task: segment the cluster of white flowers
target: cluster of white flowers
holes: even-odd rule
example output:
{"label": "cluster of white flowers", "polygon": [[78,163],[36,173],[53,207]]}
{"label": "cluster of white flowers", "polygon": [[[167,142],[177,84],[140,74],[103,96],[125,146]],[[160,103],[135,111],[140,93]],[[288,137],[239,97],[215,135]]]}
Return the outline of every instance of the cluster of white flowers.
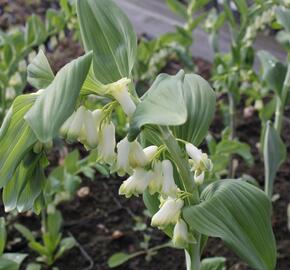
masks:
{"label": "cluster of white flowers", "polygon": [[263,30],[264,30],[266,25],[270,24],[273,20],[275,16],[275,14],[276,4],[269,9],[261,14],[260,16],[256,16],[256,17],[253,23],[247,28],[246,33],[244,37],[244,44],[248,47],[252,46],[252,44],[257,35],[258,31]]}
{"label": "cluster of white flowers", "polygon": [[[120,175],[129,174],[129,178],[122,183],[119,190],[119,194],[127,197],[136,196],[144,193],[147,188],[150,194],[158,193],[160,201],[159,211],[152,216],[151,225],[163,229],[170,225],[174,225],[173,238],[173,244],[177,247],[183,248],[193,241],[187,225],[181,216],[181,212],[184,205],[184,202],[180,195],[182,193],[176,184],[174,177],[174,170],[172,162],[167,159],[161,161],[157,159],[160,147],[154,146],[150,146],[144,149],[141,146],[137,141],[130,142],[125,138],[117,144],[117,171]],[[187,143],[185,149],[190,158],[189,162],[194,173],[194,181],[198,184],[202,184],[204,180],[205,172],[212,170],[212,164],[207,155],[190,143]]]}
{"label": "cluster of white flowers", "polygon": [[[85,145],[89,149],[93,149],[97,148],[100,159],[104,162],[112,165],[116,158],[115,148],[116,144],[115,137],[115,127],[113,123],[106,113],[105,110],[99,109],[92,111],[88,110],[84,106],[80,106],[65,122],[60,129],[60,135],[70,142],[78,141]],[[128,90],[128,84],[132,81],[126,77],[116,82],[102,86],[103,94],[113,97],[120,104],[124,111],[128,116],[132,116],[136,108],[136,106]]]}
{"label": "cluster of white flowers", "polygon": [[[189,233],[187,224],[182,219],[181,211],[184,205],[184,192],[179,189],[174,179],[174,167],[172,163],[169,159],[160,160],[159,156],[166,148],[162,146],[151,145],[143,149],[137,140],[130,142],[127,137],[123,138],[116,146],[115,131],[115,127],[111,120],[111,111],[107,112],[108,107],[91,111],[81,105],[65,122],[60,130],[60,134],[67,140],[72,142],[78,140],[89,149],[97,149],[101,161],[110,165],[112,172],[116,172],[121,176],[128,174],[129,178],[122,183],[119,189],[119,194],[128,198],[132,196],[138,196],[148,190],[151,195],[158,193],[160,201],[159,211],[152,218],[151,225],[163,229],[170,225],[174,225],[174,229],[173,242],[176,247],[185,247],[192,239]],[[186,143],[185,149],[189,157],[188,161],[194,174],[194,182],[199,185],[203,183],[206,171],[212,170],[212,164],[207,155],[190,143]],[[104,93],[114,98],[121,106],[126,114],[131,118],[136,108],[136,106],[128,90],[129,79],[125,78],[115,83],[104,86]]]}

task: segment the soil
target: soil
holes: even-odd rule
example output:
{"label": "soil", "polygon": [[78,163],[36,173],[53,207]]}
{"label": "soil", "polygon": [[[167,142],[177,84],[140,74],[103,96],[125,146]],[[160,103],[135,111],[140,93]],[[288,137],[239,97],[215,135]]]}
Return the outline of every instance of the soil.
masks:
{"label": "soil", "polygon": [[[83,177],[82,187],[89,187],[89,194],[83,197],[77,196],[71,201],[61,205],[60,209],[64,218],[63,235],[73,235],[79,244],[61,258],[55,265],[61,270],[83,270],[87,269],[100,270],[108,270],[107,259],[113,254],[120,251],[132,253],[138,251],[145,235],[150,235],[150,247],[165,243],[169,240],[163,233],[149,226],[150,220],[144,211],[144,205],[141,198],[124,199],[118,195],[118,189],[122,179],[113,176],[108,178],[96,173],[95,179],[91,181]],[[280,196],[273,203],[273,210],[272,223],[277,242],[278,254],[278,263],[276,269],[283,270],[290,270],[290,233],[287,227],[287,207],[289,202],[290,188],[290,155],[280,169],[276,179],[274,192]],[[242,107],[237,111],[237,137],[250,145],[255,159],[255,164],[250,169],[240,161],[236,176],[246,173],[252,176],[263,186],[264,170],[257,146],[260,134],[260,124],[258,116],[254,113],[251,118],[244,118]],[[169,248],[161,249],[150,261],[143,256],[137,257],[116,269],[123,270],[153,270],[166,269],[175,270],[185,269],[183,251]],[[72,59],[83,53],[81,46],[68,34],[67,38],[59,43],[54,52],[50,52],[48,56],[55,72]],[[251,269],[246,265],[218,239],[210,239],[203,255],[204,257],[223,256],[227,258],[227,270],[246,270]],[[27,7],[23,3],[28,1],[6,1],[0,0],[0,10],[4,10],[3,5],[8,5],[11,13],[15,12],[22,18],[27,17],[31,12],[36,10],[38,14],[43,14],[42,9],[49,5],[52,1],[41,1],[40,5]],[[27,225],[33,230],[37,230],[40,226],[38,216],[18,215],[18,222]],[[221,112],[217,111],[216,116],[211,128],[212,134],[218,139],[223,128]],[[211,64],[199,59],[194,59],[201,75],[208,80],[210,76]],[[288,154],[290,149],[290,143],[289,139],[290,125],[285,122],[283,133],[283,138],[287,146]],[[28,248],[25,242],[12,244],[12,252],[27,252]],[[6,29],[12,20],[8,15],[0,19],[1,28]],[[170,73],[174,73],[180,67],[178,63],[170,63],[165,69]],[[22,24],[25,19],[16,19],[11,24]],[[32,253],[29,260],[33,260],[36,255]],[[285,115],[290,115],[290,107]],[[8,239],[12,240],[15,232]],[[143,228],[136,231],[136,227]]]}

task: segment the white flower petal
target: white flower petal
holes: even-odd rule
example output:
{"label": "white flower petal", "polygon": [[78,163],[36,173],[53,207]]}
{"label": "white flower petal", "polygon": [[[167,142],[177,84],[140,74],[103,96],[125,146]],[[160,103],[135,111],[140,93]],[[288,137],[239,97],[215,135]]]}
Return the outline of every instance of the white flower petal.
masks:
{"label": "white flower petal", "polygon": [[79,107],[74,116],[70,125],[67,135],[68,140],[74,141],[79,137],[81,130],[83,126],[83,121],[85,110],[86,110],[85,107],[81,106],[82,107]]}
{"label": "white flower petal", "polygon": [[115,127],[113,123],[109,123],[111,124],[104,124],[101,129],[100,132],[100,141],[98,147],[98,152],[102,160],[107,163],[110,164],[112,163],[115,157],[115,147],[116,143],[115,138]]}
{"label": "white flower petal", "polygon": [[136,169],[133,175],[129,177],[126,181],[124,181],[120,187],[119,191],[119,195],[125,195],[126,197],[130,197],[133,195],[137,196],[138,195],[143,193],[146,189],[151,178],[151,171],[147,171],[143,169]]}
{"label": "white flower petal", "polygon": [[188,228],[186,223],[181,219],[179,219],[174,228],[173,237],[172,241],[175,247],[181,248],[185,248],[187,245],[189,241]]}
{"label": "white flower petal", "polygon": [[149,189],[150,194],[154,194],[157,192],[161,192],[163,186],[164,180],[163,174],[162,171],[162,163],[159,161],[155,163],[154,166],[152,174],[152,178],[151,179],[148,187]]}
{"label": "white flower petal", "polygon": [[117,165],[116,163],[118,173],[121,177],[122,176],[126,173],[129,173],[130,169],[129,160],[129,156],[131,145],[126,136],[124,139],[120,141],[117,145]]}
{"label": "white flower petal", "polygon": [[194,178],[194,182],[198,185],[202,185],[204,181],[205,174],[203,170],[202,172],[195,171]]}
{"label": "white flower petal", "polygon": [[131,143],[130,153],[129,156],[130,166],[132,166],[132,168],[143,167],[147,165],[147,158],[140,144],[136,141],[135,141]]}
{"label": "white flower petal", "polygon": [[153,226],[159,227],[163,228],[170,224],[175,224],[178,220],[180,216],[181,210],[184,204],[183,200],[181,199],[176,199],[169,197],[164,203],[157,213],[152,217],[151,224]]}
{"label": "white flower petal", "polygon": [[144,152],[148,161],[149,163],[157,152],[158,148],[158,147],[154,145],[150,146],[149,146],[143,149]]}
{"label": "white flower petal", "polygon": [[201,161],[202,157],[202,151],[192,144],[188,143],[186,145],[186,150],[187,154],[191,157],[193,161],[197,164]]}
{"label": "white flower petal", "polygon": [[171,161],[167,160],[163,160],[162,163],[162,169],[164,180],[162,190],[162,194],[173,197],[176,197],[178,190],[178,188],[176,184],[175,184],[173,172],[173,167]]}
{"label": "white flower petal", "polygon": [[98,135],[97,128],[93,115],[91,111],[87,110],[85,113],[84,118],[84,134],[86,143],[89,148],[92,149],[96,148],[98,144]]}

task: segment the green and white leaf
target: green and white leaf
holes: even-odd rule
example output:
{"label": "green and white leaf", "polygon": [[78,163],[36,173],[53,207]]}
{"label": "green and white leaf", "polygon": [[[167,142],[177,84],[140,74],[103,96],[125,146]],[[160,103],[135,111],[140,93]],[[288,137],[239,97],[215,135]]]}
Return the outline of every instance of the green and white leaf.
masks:
{"label": "green and white leaf", "polygon": [[65,121],[74,111],[81,88],[87,76],[91,64],[92,54],[91,52],[74,60],[61,69],[57,74],[53,81],[41,94],[37,99],[35,103],[29,111],[25,114],[25,119],[34,132],[38,139],[40,141],[45,143],[51,141],[58,133],[61,126]]}
{"label": "green and white leaf", "polygon": [[54,79],[54,75],[49,63],[43,51],[41,49],[33,60],[28,66],[27,69],[27,81],[33,86],[37,89],[42,89],[48,87]]}
{"label": "green and white leaf", "polygon": [[87,52],[93,50],[94,54],[93,61],[93,68],[95,76],[101,83],[106,84],[114,82],[124,77],[130,77],[135,61],[137,49],[137,38],[132,26],[127,17],[119,7],[111,0],[77,0],[77,11],[83,43]]}
{"label": "green and white leaf", "polygon": [[19,270],[22,263],[27,256],[27,254],[15,253],[6,253],[1,256],[0,257],[0,270]]}
{"label": "green and white leaf", "polygon": [[283,64],[278,61],[273,55],[268,52],[264,51],[259,51],[258,54],[259,59],[260,59],[263,71],[263,78],[268,84],[268,86],[280,96],[282,91],[285,78],[287,71],[287,67]]}
{"label": "green and white leaf", "polygon": [[269,120],[267,123],[265,135],[264,140],[264,144],[263,151],[265,167],[265,191],[269,198],[271,199],[273,192],[273,188],[277,171],[281,165],[286,159],[287,153],[286,147],[281,138],[279,134],[276,130],[272,125],[272,124]]}
{"label": "green and white leaf", "polygon": [[201,76],[193,74],[186,74],[184,79],[183,88],[183,97],[186,103],[187,117],[186,121],[183,125],[174,127],[172,128],[175,136],[182,139],[192,143],[197,146],[201,143],[207,134],[214,115],[216,103],[216,98],[214,92],[206,80],[204,80]]}
{"label": "green and white leaf", "polygon": [[3,196],[3,202],[5,206],[5,211],[8,212],[17,209],[18,212],[24,212],[32,209],[36,201],[41,194],[44,187],[45,181],[45,177],[42,164],[42,158],[43,158],[41,154],[36,155],[31,151],[26,155],[21,163],[18,167],[13,177],[9,182],[3,189],[2,198]]}
{"label": "green and white leaf", "polygon": [[165,74],[159,75],[149,90],[142,98],[131,120],[129,134],[129,139],[134,140],[144,125],[155,125],[170,126],[175,136],[187,141],[199,145],[206,135],[214,114],[215,106],[215,94],[207,82],[200,76],[192,74],[185,75],[183,71],[173,76]]}
{"label": "green and white leaf", "polygon": [[142,127],[147,124],[162,125],[168,126],[169,125],[180,125],[186,122],[187,116],[187,112],[184,98],[182,88],[185,74],[182,70],[178,74],[173,76],[165,74],[161,74],[157,77],[155,81],[146,94],[142,97],[142,101],[138,104],[135,112],[132,118],[130,125],[129,135],[128,136],[130,140],[134,140],[139,133]]}
{"label": "green and white leaf", "polygon": [[185,208],[183,212],[184,218],[191,228],[203,234],[214,237],[220,238],[245,261],[252,267],[258,270],[274,270],[276,263],[276,246],[274,237],[271,226],[271,202],[263,192],[254,186],[243,181],[235,180],[221,180],[210,185],[202,192],[201,197],[202,202],[198,205]]}
{"label": "green and white leaf", "polygon": [[22,95],[17,97],[14,101],[9,113],[5,118],[4,122],[0,130],[0,186],[2,187],[6,185],[12,178],[18,166],[26,154],[32,147],[37,140],[33,132],[27,123],[23,118],[26,113],[32,106],[37,98],[37,94],[31,94],[29,95]]}

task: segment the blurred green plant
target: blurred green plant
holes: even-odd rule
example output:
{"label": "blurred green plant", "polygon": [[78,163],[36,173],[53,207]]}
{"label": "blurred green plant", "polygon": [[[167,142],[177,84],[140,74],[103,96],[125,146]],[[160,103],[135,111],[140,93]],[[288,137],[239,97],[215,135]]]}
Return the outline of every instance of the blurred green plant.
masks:
{"label": "blurred green plant", "polygon": [[143,37],[141,39],[138,48],[137,58],[134,71],[134,76],[137,81],[139,81],[138,88],[144,87],[146,88],[148,83],[152,83],[154,77],[171,61],[179,61],[185,69],[192,72],[194,68],[191,51],[191,47],[194,41],[193,32],[206,17],[206,12],[202,12],[203,7],[210,1],[208,0],[197,1],[192,0],[185,4],[177,0],[167,0],[166,2],[171,11],[185,21],[184,26],[176,26],[176,31],[164,34],[156,38],[150,39]]}
{"label": "blurred green plant", "polygon": [[[25,205],[38,212],[43,205],[36,199],[45,199],[45,186],[38,185],[35,193],[29,189],[38,174],[44,174],[44,168],[47,164],[47,153],[55,140],[61,138],[69,143],[80,142],[88,150],[97,151],[97,158],[93,161],[121,176],[130,175],[119,187],[119,194],[128,197],[142,195],[145,204],[151,215],[151,226],[157,227],[172,239],[173,246],[184,250],[187,270],[207,269],[211,267],[224,269],[224,259],[216,258],[201,260],[203,251],[209,237],[219,237],[240,257],[252,267],[259,270],[274,270],[277,256],[275,240],[271,226],[271,204],[269,198],[258,188],[240,179],[227,179],[211,182],[210,178],[214,165],[206,153],[198,148],[208,133],[210,124],[213,120],[216,101],[215,93],[209,84],[200,76],[193,74],[186,74],[182,69],[175,75],[160,74],[155,79],[147,93],[140,97],[136,94],[135,86],[132,80],[132,72],[137,56],[137,38],[127,17],[112,0],[77,0],[77,11],[81,35],[86,54],[74,60],[65,66],[54,76],[44,54],[38,54],[33,64],[35,68],[32,84],[40,91],[35,93],[18,96],[14,101],[6,117],[0,131],[0,185],[5,189],[16,179],[21,179],[25,184],[21,185],[28,193]],[[50,234],[47,214],[56,213],[48,207],[43,218],[43,244],[37,245],[37,249],[48,265],[54,262],[60,237],[59,227]],[[216,146],[226,159],[233,151],[247,160],[251,160],[249,149],[235,140],[232,134],[223,137],[221,143]],[[244,51],[240,41],[238,47],[233,43],[233,63],[253,61],[249,47]],[[127,128],[117,145],[116,139],[116,116],[122,113]],[[102,102],[98,108],[91,108],[86,104],[91,95]],[[145,254],[152,253],[147,237],[144,242]],[[11,193],[12,202],[16,198],[16,208],[18,208],[18,194]],[[231,20],[232,10],[225,10],[227,19]],[[242,2],[236,1],[247,20]],[[51,201],[55,202],[56,191],[52,191]],[[240,82],[240,76],[234,82],[234,86],[238,87]],[[46,65],[36,66],[39,60],[45,61]],[[35,247],[35,241],[28,235],[31,245]],[[231,21],[232,27],[237,32],[236,22]],[[129,255],[121,257],[120,261],[126,261]],[[52,219],[58,224],[60,219],[57,217]],[[73,169],[73,176],[80,169]],[[43,248],[50,253],[41,252]],[[74,161],[67,164],[74,166]],[[67,187],[61,184],[60,189]],[[240,66],[234,66],[234,71]],[[30,83],[32,77],[29,72]],[[49,233],[48,240],[45,233]],[[215,152],[212,146],[213,157]]]}
{"label": "blurred green plant", "polygon": [[75,239],[72,237],[67,237],[63,238],[61,233],[62,219],[61,213],[57,210],[52,207],[48,207],[48,211],[47,213],[43,211],[42,216],[42,242],[37,241],[35,237],[31,231],[26,227],[20,224],[15,224],[14,226],[28,242],[29,247],[39,255],[39,256],[36,260],[48,266],[52,266],[56,260],[60,258],[66,252],[71,249],[75,246]]}
{"label": "blurred green plant", "polygon": [[1,217],[0,220],[0,269],[7,270],[19,270],[22,263],[25,259],[27,256],[27,254],[19,253],[4,253],[7,238],[7,234],[5,225],[5,221],[4,217]]}
{"label": "blurred green plant", "polygon": [[6,32],[0,31],[0,122],[2,122],[6,113],[6,109],[10,106],[15,97],[22,93],[26,85],[26,72],[27,62],[34,56],[36,48],[43,47],[46,42],[49,46],[53,46],[53,40],[55,40],[56,36],[62,36],[65,28],[74,29],[77,24],[75,8],[73,4],[69,3],[73,1],[65,0],[61,0],[60,3],[62,9],[59,11],[52,9],[48,9],[46,12],[44,21],[38,15],[33,15],[28,18],[24,28],[18,27],[14,27]]}

